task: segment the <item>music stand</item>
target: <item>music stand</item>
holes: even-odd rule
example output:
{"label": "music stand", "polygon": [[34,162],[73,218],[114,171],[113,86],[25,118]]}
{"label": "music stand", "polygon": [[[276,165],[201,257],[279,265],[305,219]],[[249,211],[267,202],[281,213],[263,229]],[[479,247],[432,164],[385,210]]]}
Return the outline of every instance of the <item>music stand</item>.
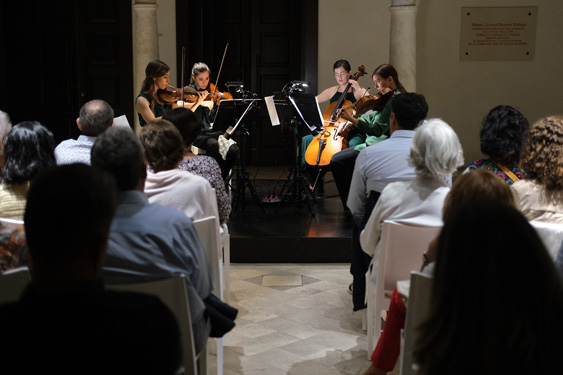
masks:
{"label": "music stand", "polygon": [[[248,188],[252,196],[258,204],[262,212],[265,213],[260,200],[257,195],[256,191],[248,174],[245,170],[246,138],[249,134],[246,125],[246,120],[249,114],[261,99],[235,99],[231,100],[222,100],[216,115],[214,125],[214,129],[218,120],[218,128],[229,134],[239,129],[239,140],[240,144],[234,169],[234,173],[236,173],[236,189],[234,189],[233,208],[238,209],[239,203],[242,203],[242,210],[246,209],[245,191]],[[225,104],[226,105],[221,112],[221,107]],[[235,123],[235,118],[239,119]],[[231,127],[232,123],[236,125]]]}
{"label": "music stand", "polygon": [[[306,178],[303,174],[303,168],[301,164],[302,157],[300,143],[301,138],[300,133],[306,127],[311,131],[315,131],[323,126],[323,121],[317,99],[313,94],[295,93],[295,90],[290,89],[287,96],[294,109],[294,115],[291,122],[295,143],[295,158],[294,165],[289,174],[282,188],[280,195],[282,198],[276,210],[276,214],[283,202],[290,199],[300,207],[303,205],[303,197],[313,217],[315,216],[312,204],[312,202],[316,202],[314,198]],[[289,184],[288,194],[284,194],[285,189]]]}

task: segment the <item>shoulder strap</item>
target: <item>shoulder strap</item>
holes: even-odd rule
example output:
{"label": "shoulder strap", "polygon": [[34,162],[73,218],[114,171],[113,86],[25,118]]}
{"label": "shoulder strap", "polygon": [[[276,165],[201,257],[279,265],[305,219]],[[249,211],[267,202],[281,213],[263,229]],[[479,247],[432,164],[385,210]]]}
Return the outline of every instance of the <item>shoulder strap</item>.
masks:
{"label": "shoulder strap", "polygon": [[496,163],[499,168],[509,177],[515,182],[519,181],[520,179],[511,171],[505,166],[500,163]]}

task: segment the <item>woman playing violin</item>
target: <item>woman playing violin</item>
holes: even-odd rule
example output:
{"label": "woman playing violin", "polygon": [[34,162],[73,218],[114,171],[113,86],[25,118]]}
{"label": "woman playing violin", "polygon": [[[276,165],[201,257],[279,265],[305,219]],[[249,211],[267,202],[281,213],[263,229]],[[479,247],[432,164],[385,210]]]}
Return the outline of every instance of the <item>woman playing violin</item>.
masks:
{"label": "woman playing violin", "polygon": [[[359,152],[366,147],[387,139],[387,133],[389,132],[392,96],[391,96],[382,109],[360,118],[355,118],[351,116],[346,112],[342,110],[341,117],[351,122],[357,130],[357,134],[365,140],[363,143],[351,144],[349,148],[335,154],[332,158],[330,163],[335,183],[338,189],[344,208],[347,209],[346,205],[356,158]],[[372,78],[377,88],[380,92],[387,91],[388,88],[395,94],[399,94],[406,91],[402,84],[400,83],[396,69],[391,64],[382,64],[373,71]]]}
{"label": "woman playing violin", "polygon": [[200,95],[197,102],[192,105],[188,104],[185,106],[194,112],[197,118],[201,121],[203,133],[197,137],[194,142],[194,146],[205,150],[207,155],[212,157],[217,161],[221,168],[223,177],[227,177],[230,169],[236,164],[236,160],[238,149],[236,144],[231,145],[224,156],[220,154],[218,138],[223,133],[220,131],[213,131],[212,124],[217,108],[214,103],[212,94],[218,94],[209,91],[212,85],[210,85],[210,69],[204,62],[197,62],[192,68],[191,83],[188,87],[195,89]]}
{"label": "woman playing violin", "polygon": [[[170,72],[169,66],[165,63],[159,60],[154,60],[149,62],[145,70],[146,76],[142,84],[141,91],[136,100],[136,109],[138,114],[140,125],[143,126],[148,122],[156,119],[160,119],[165,112],[171,109],[179,107],[177,103],[167,104],[158,97],[158,90],[165,90],[168,86],[170,82],[169,76]],[[198,96],[198,99],[194,106],[203,100],[205,92]]]}

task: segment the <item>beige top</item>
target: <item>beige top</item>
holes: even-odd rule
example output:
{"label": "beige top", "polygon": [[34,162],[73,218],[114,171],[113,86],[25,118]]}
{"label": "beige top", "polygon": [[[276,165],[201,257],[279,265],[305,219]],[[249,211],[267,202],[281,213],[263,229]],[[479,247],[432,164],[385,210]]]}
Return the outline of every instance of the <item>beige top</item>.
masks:
{"label": "beige top", "polygon": [[532,180],[525,179],[514,183],[511,187],[517,206],[528,221],[532,220],[556,224],[563,224],[563,201],[561,197],[547,196],[544,188]]}
{"label": "beige top", "polygon": [[12,185],[3,183],[0,184],[0,217],[5,218],[23,220],[26,203],[27,194],[29,187],[29,182]]}

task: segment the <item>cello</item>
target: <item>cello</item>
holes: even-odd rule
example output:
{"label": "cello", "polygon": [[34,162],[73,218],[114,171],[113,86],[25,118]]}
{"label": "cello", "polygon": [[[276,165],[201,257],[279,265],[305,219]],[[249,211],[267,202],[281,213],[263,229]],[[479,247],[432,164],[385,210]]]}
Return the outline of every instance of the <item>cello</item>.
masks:
{"label": "cello", "polygon": [[[353,115],[353,106],[351,102],[345,99],[352,82],[349,82],[344,91],[337,102],[332,103],[325,111],[323,115],[324,122],[323,129],[313,140],[308,147],[305,154],[305,160],[307,164],[318,167],[327,167],[330,163],[332,156],[343,149],[348,147],[348,142],[346,138],[346,134],[341,134],[340,129],[346,124],[346,120],[340,119],[339,110],[344,107],[347,112]],[[357,72],[349,79],[357,80],[366,73],[364,65],[360,65]]]}

